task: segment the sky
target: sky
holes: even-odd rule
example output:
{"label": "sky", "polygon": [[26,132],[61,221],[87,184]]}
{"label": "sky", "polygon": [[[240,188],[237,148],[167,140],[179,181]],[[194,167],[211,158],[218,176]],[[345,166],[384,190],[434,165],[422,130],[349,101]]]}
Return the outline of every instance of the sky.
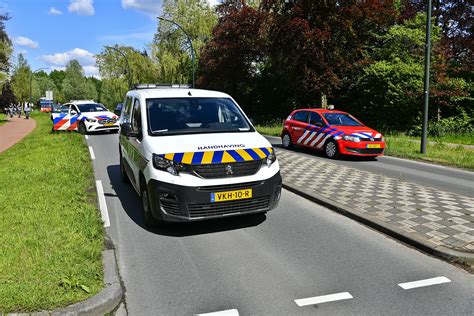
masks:
{"label": "sky", "polygon": [[[44,67],[50,68],[46,72],[56,69],[64,69],[68,61],[72,59],[77,59],[83,67],[86,75],[99,77],[98,69],[95,63],[94,54],[100,53],[104,45],[113,45],[117,44],[128,45],[141,50],[146,49],[147,45],[151,43],[158,24],[156,17],[160,14],[163,0],[0,0],[0,10],[9,14],[12,19],[6,22],[7,31],[14,44],[14,58],[20,53],[24,55],[33,70]],[[215,4],[217,0],[209,0],[210,4]]]}

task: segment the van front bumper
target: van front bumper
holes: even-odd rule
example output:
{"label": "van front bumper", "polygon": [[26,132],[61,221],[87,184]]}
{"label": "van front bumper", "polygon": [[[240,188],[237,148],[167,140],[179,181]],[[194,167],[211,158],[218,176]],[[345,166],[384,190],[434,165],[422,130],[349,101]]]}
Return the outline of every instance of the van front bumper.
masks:
{"label": "van front bumper", "polygon": [[[158,181],[153,179],[148,182],[148,189],[153,216],[159,220],[167,222],[185,222],[219,218],[248,214],[263,213],[269,211],[277,206],[281,195],[282,178],[279,172],[269,179],[251,182],[209,186],[193,187],[182,186]],[[252,189],[252,198],[237,200],[218,202],[211,202],[211,193],[224,192],[244,189]]]}

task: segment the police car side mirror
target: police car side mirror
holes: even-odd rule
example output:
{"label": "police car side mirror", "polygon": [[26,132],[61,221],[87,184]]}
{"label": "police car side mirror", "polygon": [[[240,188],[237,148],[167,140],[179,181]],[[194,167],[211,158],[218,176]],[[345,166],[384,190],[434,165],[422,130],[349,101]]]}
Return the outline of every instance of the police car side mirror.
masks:
{"label": "police car side mirror", "polygon": [[132,123],[123,123],[121,126],[121,134],[122,134],[127,137],[138,137],[139,133],[134,131],[133,130],[131,124]]}
{"label": "police car side mirror", "polygon": [[71,115],[75,115],[78,113],[74,110],[71,110],[70,113]]}

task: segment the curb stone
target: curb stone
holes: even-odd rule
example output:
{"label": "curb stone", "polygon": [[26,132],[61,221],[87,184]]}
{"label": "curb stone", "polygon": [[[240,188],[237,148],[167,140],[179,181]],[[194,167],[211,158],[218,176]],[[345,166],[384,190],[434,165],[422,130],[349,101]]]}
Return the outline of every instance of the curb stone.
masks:
{"label": "curb stone", "polygon": [[314,192],[286,183],[283,179],[283,188],[314,202],[324,206],[345,216],[353,219],[392,237],[432,255],[454,262],[462,263],[471,267],[474,267],[474,254],[459,251],[436,245],[428,241],[409,234],[395,227],[391,227],[383,222],[373,218],[354,210],[352,210],[338,203],[325,198]]}
{"label": "curb stone", "polygon": [[66,307],[51,311],[44,311],[32,313],[20,313],[6,314],[9,316],[53,316],[66,315],[70,316],[81,315],[103,315],[111,312],[120,304],[124,291],[119,276],[115,256],[115,251],[112,249],[102,251],[102,258],[104,269],[104,278],[105,288],[97,294],[84,301],[73,304]]}

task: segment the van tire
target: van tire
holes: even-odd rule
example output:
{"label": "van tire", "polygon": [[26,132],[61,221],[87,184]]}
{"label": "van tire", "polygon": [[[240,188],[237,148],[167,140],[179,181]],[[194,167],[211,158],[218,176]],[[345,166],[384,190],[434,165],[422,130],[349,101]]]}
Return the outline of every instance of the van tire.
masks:
{"label": "van tire", "polygon": [[124,164],[122,155],[119,147],[120,165],[120,171],[121,181],[124,183],[130,183],[130,179],[128,177],[127,173],[126,173]]}
{"label": "van tire", "polygon": [[146,226],[151,228],[159,226],[161,223],[160,221],[156,220],[153,216],[151,209],[150,200],[148,193],[148,189],[147,189],[146,185],[142,185],[141,192],[142,206],[143,212],[144,222]]}

